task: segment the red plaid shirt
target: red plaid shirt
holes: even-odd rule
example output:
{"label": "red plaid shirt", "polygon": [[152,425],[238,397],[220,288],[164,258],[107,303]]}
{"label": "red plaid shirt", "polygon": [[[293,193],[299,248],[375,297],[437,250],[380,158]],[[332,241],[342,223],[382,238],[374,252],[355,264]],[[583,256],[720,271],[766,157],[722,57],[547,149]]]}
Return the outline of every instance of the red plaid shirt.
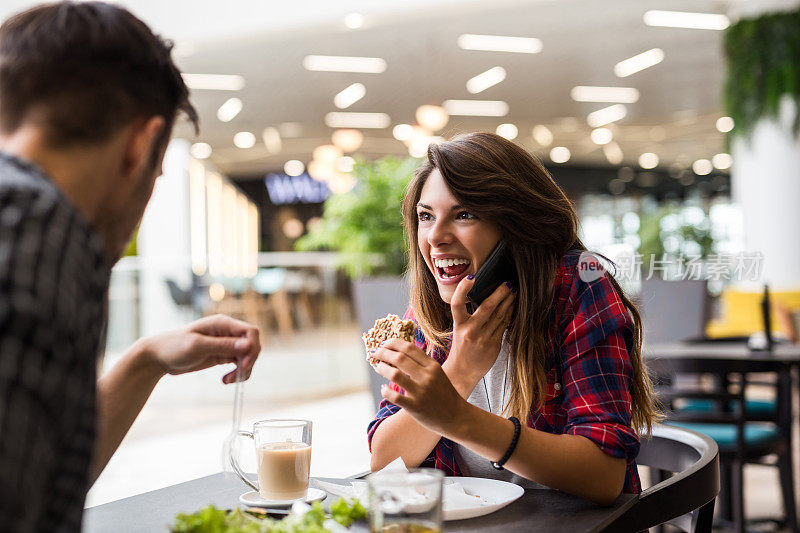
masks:
{"label": "red plaid shirt", "polygon": [[[628,354],[633,344],[633,322],[618,294],[606,275],[587,283],[580,279],[577,268],[580,251],[574,250],[567,253],[559,264],[555,278],[556,289],[552,317],[551,353],[547,359],[547,389],[543,405],[539,407],[532,406],[526,421],[528,427],[554,434],[580,435],[589,439],[610,456],[627,459],[627,470],[623,492],[638,493],[641,487],[635,461],[639,448],[639,438],[631,424],[631,392],[633,373]],[[462,475],[454,458],[452,441],[442,437],[424,463],[442,470],[448,475]],[[370,444],[375,431],[382,421],[401,409],[383,399],[375,418],[368,426],[368,440]],[[449,345],[446,350],[432,349],[431,356],[441,364],[448,357]],[[424,351],[428,343],[418,327],[415,342]],[[410,308],[404,316],[413,320],[413,312]]]}

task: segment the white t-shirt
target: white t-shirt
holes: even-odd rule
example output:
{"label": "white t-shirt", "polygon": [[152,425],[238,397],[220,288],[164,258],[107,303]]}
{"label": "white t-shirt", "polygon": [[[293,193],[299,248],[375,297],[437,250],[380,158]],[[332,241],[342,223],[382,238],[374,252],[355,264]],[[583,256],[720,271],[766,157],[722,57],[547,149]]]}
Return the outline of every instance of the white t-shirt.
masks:
{"label": "white t-shirt", "polygon": [[[508,371],[510,347],[504,335],[499,355],[493,366],[475,388],[467,399],[469,403],[489,412],[502,416],[503,408],[508,397],[510,380]],[[506,469],[502,470],[495,469],[489,460],[454,442],[454,456],[464,476],[490,478],[511,482],[527,488],[544,488],[544,486],[513,473]],[[522,425],[526,422],[521,420]]]}

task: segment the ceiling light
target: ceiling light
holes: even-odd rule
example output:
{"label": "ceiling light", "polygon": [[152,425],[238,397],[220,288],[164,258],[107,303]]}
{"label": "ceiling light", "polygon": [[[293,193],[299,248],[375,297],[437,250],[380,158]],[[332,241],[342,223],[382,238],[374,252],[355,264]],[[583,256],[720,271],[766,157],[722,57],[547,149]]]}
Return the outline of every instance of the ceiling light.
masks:
{"label": "ceiling light", "polygon": [[421,126],[433,132],[440,130],[446,125],[449,120],[449,116],[447,112],[443,107],[436,105],[422,105],[416,109],[415,117]]}
{"label": "ceiling light", "polygon": [[262,132],[262,140],[269,153],[277,153],[281,151],[282,145],[281,136],[277,128],[271,127],[267,127]]}
{"label": "ceiling light", "polygon": [[558,146],[553,148],[550,152],[550,159],[555,163],[564,163],[568,161],[571,156],[570,150],[567,148],[562,146]]}
{"label": "ceiling light", "polygon": [[729,169],[732,165],[732,158],[729,154],[725,153],[720,153],[712,156],[712,163],[714,167],[718,169],[723,170]]}
{"label": "ceiling light", "polygon": [[508,123],[500,124],[496,129],[496,134],[506,139],[511,140],[515,139],[518,135],[518,128],[514,124]]}
{"label": "ceiling light", "polygon": [[408,148],[409,156],[416,158],[422,158],[426,156],[429,143],[423,138],[419,138],[412,141]]}
{"label": "ceiling light", "polygon": [[222,90],[237,91],[243,89],[245,84],[244,78],[240,75],[203,74],[193,74],[183,73],[182,76],[185,83],[189,89],[196,90]]}
{"label": "ceiling light", "polygon": [[287,175],[292,176],[298,176],[302,174],[305,170],[305,166],[301,161],[297,160],[288,160],[284,165],[284,171]]}
{"label": "ceiling light", "polygon": [[336,168],[341,172],[347,173],[352,172],[355,163],[355,159],[350,156],[343,156],[336,160]]}
{"label": "ceiling light", "polygon": [[233,139],[234,145],[238,147],[244,149],[254,147],[256,140],[254,133],[243,131],[235,134]]}
{"label": "ceiling light", "polygon": [[387,67],[386,61],[382,58],[362,57],[330,56],[314,55],[308,55],[303,60],[303,65],[307,70],[314,71],[343,72],[368,73],[381,73],[385,71]]}
{"label": "ceiling light", "polygon": [[317,161],[324,164],[334,164],[339,158],[343,156],[343,153],[341,149],[333,145],[322,145],[315,148],[313,152],[313,160]]}
{"label": "ceiling light", "polygon": [[339,129],[334,131],[331,139],[333,144],[339,148],[344,152],[348,153],[353,152],[359,148],[363,141],[363,135],[359,130],[353,129]]}
{"label": "ceiling light", "polygon": [[618,143],[613,141],[603,146],[603,152],[610,164],[615,165],[621,164],[623,160],[623,153]]}
{"label": "ceiling light", "polygon": [[658,26],[697,29],[722,30],[726,29],[730,23],[728,18],[723,14],[701,13],[670,11],[651,10],[646,12],[643,17],[644,23],[650,26]]}
{"label": "ceiling light", "polygon": [[616,104],[590,113],[587,117],[587,121],[588,125],[594,128],[600,127],[622,119],[626,116],[627,110],[625,106],[621,104]]}
{"label": "ceiling light", "polygon": [[306,226],[309,231],[314,231],[322,225],[322,219],[319,217],[312,217],[306,222]]}
{"label": "ceiling light", "polygon": [[308,163],[307,172],[311,178],[317,181],[325,182],[336,172],[335,165],[335,161],[327,161],[323,162],[315,159]]}
{"label": "ceiling light", "polygon": [[334,194],[345,194],[354,188],[357,182],[356,178],[350,174],[339,172],[334,172],[329,179],[327,184],[330,191]]}
{"label": "ceiling light", "polygon": [[416,158],[422,158],[426,156],[428,151],[428,147],[433,143],[438,143],[444,140],[442,137],[434,136],[418,136],[413,139],[409,146],[409,155]]}
{"label": "ceiling light", "polygon": [[658,48],[654,48],[621,61],[614,66],[614,72],[617,77],[626,77],[650,67],[658,64],[664,60],[664,53],[662,49]]}
{"label": "ceiling light", "polygon": [[608,102],[631,103],[638,101],[639,97],[639,92],[636,88],[620,87],[577,86],[572,89],[570,94],[573,100],[583,102]]}
{"label": "ceiling light", "polygon": [[591,140],[596,144],[601,145],[605,145],[609,143],[613,138],[613,134],[610,129],[604,128],[597,128],[592,131],[590,135]]}
{"label": "ceiling light", "polygon": [[542,44],[541,40],[534,38],[486,35],[464,34],[458,37],[458,46],[463,49],[468,50],[493,51],[519,53],[539,53],[542,49]]}
{"label": "ceiling light", "polygon": [[207,159],[212,154],[212,147],[208,143],[200,142],[191,145],[190,152],[191,156],[197,159]]}
{"label": "ceiling light", "polygon": [[717,130],[723,133],[730,132],[734,126],[734,122],[732,118],[727,116],[724,116],[719,118],[716,122],[716,126]]}
{"label": "ceiling light", "polygon": [[554,138],[552,133],[549,128],[543,125],[535,125],[532,130],[532,134],[534,139],[539,145],[544,147],[548,146],[553,143]]}
{"label": "ceiling light", "polygon": [[397,124],[393,129],[393,134],[394,138],[400,141],[407,141],[412,139],[413,133],[413,127],[408,124]]}
{"label": "ceiling light", "polygon": [[357,29],[363,27],[364,18],[362,14],[358,13],[351,13],[346,15],[344,19],[345,26],[350,29]]}
{"label": "ceiling light", "polygon": [[479,100],[448,100],[443,103],[444,107],[450,115],[469,116],[493,116],[497,117],[507,115],[509,111],[509,107],[507,103],[503,101]]}
{"label": "ceiling light", "polygon": [[466,83],[466,89],[472,94],[477,94],[505,80],[506,76],[506,70],[502,67],[496,66],[470,79]]}
{"label": "ceiling light", "polygon": [[345,112],[330,112],[325,115],[325,123],[328,127],[335,128],[351,128],[358,129],[377,128],[377,129],[390,127],[391,119],[386,113],[367,113]]}
{"label": "ceiling light", "polygon": [[290,239],[297,239],[303,234],[304,230],[304,226],[302,222],[296,218],[290,218],[284,222],[282,226],[282,230],[285,236]]}
{"label": "ceiling light", "polygon": [[639,160],[639,164],[642,168],[647,169],[652,169],[658,166],[659,162],[659,157],[654,153],[647,152],[640,155]]}
{"label": "ceiling light", "polygon": [[242,101],[238,98],[230,98],[219,107],[217,114],[218,119],[223,122],[229,122],[239,114],[243,106]]}
{"label": "ceiling light", "polygon": [[212,300],[216,302],[220,302],[225,296],[226,291],[223,285],[219,283],[213,283],[209,286],[208,293],[209,291],[209,296]]}
{"label": "ceiling light", "polygon": [[700,159],[695,161],[692,165],[692,170],[698,175],[706,175],[710,174],[713,169],[712,162],[707,159]]}
{"label": "ceiling light", "polygon": [[403,140],[401,139],[408,148],[416,139],[423,138],[429,138],[433,137],[433,133],[429,130],[420,126],[416,124],[412,126],[409,126],[410,130],[406,131],[404,128],[401,132],[402,137],[408,136],[408,138]]}
{"label": "ceiling light", "polygon": [[365,86],[360,83],[353,83],[334,96],[334,105],[341,109],[347,108],[365,96],[366,92]]}

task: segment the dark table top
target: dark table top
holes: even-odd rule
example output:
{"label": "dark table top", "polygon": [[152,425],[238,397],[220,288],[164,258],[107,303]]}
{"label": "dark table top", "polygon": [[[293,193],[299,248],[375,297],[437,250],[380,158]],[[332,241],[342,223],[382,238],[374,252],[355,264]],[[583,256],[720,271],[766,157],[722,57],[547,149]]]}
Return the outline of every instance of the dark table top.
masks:
{"label": "dark table top", "polygon": [[794,365],[800,365],[800,345],[794,344],[783,344],[775,345],[771,351],[751,351],[744,342],[721,342],[708,341],[704,342],[683,342],[644,344],[643,353],[646,358],[655,357],[673,357],[735,359],[742,359],[758,361],[776,361]]}
{"label": "dark table top", "polygon": [[[84,533],[105,532],[122,533],[132,531],[140,532],[167,531],[176,514],[180,512],[194,512],[211,503],[220,508],[231,508],[239,505],[238,496],[248,490],[236,476],[220,473],[90,508],[85,511],[83,529]],[[585,532],[600,531],[628,509],[634,505],[638,495],[622,494],[613,506],[599,507],[586,500],[550,489],[528,489],[522,497],[499,511],[482,517],[445,523],[445,531],[490,533],[495,532]],[[356,524],[351,528],[356,533],[368,532],[367,524]],[[324,481],[345,483],[346,481],[321,477]],[[328,496],[323,504],[336,499]]]}

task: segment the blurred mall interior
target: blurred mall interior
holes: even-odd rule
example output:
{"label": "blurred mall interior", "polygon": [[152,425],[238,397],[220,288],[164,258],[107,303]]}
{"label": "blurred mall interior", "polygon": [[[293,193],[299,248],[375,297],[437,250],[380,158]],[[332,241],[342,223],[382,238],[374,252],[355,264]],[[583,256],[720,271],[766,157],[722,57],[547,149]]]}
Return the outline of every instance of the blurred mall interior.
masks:
{"label": "blurred mall interior", "polygon": [[[359,333],[381,314],[404,311],[406,298],[401,280],[403,246],[399,210],[402,187],[431,144],[464,132],[490,131],[512,140],[539,157],[578,208],[586,246],[631,269],[621,282],[636,296],[653,280],[688,280],[692,267],[702,280],[696,306],[682,311],[680,300],[666,298],[647,318],[651,323],[675,310],[685,320],[673,330],[652,329],[657,341],[693,336],[742,336],[761,331],[758,303],[767,282],[776,305],[775,336],[792,340],[800,324],[800,285],[794,265],[800,264],[800,145],[792,127],[798,92],[777,97],[777,113],[740,125],[731,115],[741,95],[731,84],[737,51],[730,31],[736,21],[799,8],[796,1],[722,0],[409,0],[398,2],[359,0],[277,2],[249,0],[123,0],[119,2],[175,43],[173,54],[183,73],[201,120],[199,136],[183,123],[176,128],[155,192],[135,238],[112,276],[106,368],[138,337],[181,326],[201,316],[221,311],[258,324],[264,349],[245,390],[244,423],[278,416],[309,417],[317,423],[312,474],[345,476],[368,468],[365,428],[377,409]],[[89,496],[89,506],[219,471],[221,445],[230,427],[234,390],[221,384],[222,369],[164,379]],[[753,468],[747,472],[766,493],[754,491],[745,503],[753,514],[781,514],[774,473]],[[37,2],[3,0],[0,19]],[[349,207],[360,211],[356,220],[333,212]]]}

